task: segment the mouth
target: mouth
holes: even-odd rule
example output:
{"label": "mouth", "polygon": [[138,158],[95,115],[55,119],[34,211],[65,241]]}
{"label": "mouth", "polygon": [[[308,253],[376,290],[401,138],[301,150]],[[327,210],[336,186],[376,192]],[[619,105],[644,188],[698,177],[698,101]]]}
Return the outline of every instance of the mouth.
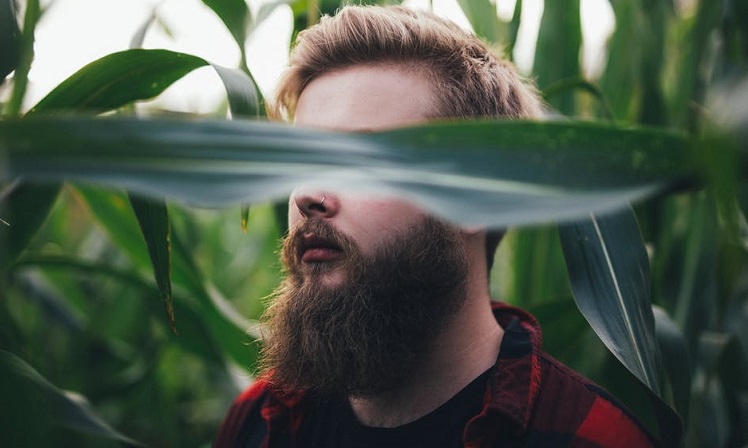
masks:
{"label": "mouth", "polygon": [[340,246],[331,240],[320,237],[312,233],[307,233],[301,238],[298,250],[299,259],[304,263],[316,263],[333,262],[338,260],[343,256],[343,252]]}

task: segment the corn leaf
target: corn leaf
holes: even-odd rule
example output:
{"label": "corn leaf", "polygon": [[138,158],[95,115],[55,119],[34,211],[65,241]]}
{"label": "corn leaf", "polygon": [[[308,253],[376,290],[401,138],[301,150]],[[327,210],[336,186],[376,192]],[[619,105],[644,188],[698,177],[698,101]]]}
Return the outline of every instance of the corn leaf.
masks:
{"label": "corn leaf", "polygon": [[[544,90],[549,84],[563,80],[578,78],[580,73],[579,55],[581,42],[580,0],[557,0],[545,3],[535,54],[534,72],[537,76],[537,84]],[[549,99],[549,104],[565,115],[574,115],[576,111],[576,104],[574,92],[569,91]]]}
{"label": "corn leaf", "polygon": [[0,136],[8,163],[7,180],[21,175],[31,179],[91,181],[121,187],[141,194],[178,199],[188,203],[212,207],[240,203],[251,203],[284,198],[297,184],[308,183],[399,194],[454,222],[501,226],[567,220],[614,208],[645,197],[693,175],[688,142],[680,136],[661,131],[624,129],[581,123],[461,122],[422,126],[366,135],[342,134],[301,129],[270,123],[201,120],[187,121],[119,119],[93,119],[62,117],[0,122]]}
{"label": "corn leaf", "polygon": [[148,249],[149,256],[152,264],[157,285],[164,305],[171,331],[177,335],[172,298],[171,271],[171,235],[166,202],[162,200],[156,200],[130,195],[130,202],[137,219]]}
{"label": "corn leaf", "polygon": [[564,225],[559,229],[574,297],[580,309],[607,347],[639,380],[659,395],[660,388],[658,351],[654,331],[654,318],[651,310],[649,262],[633,211],[627,208],[619,212],[602,215],[590,215],[588,220]]}

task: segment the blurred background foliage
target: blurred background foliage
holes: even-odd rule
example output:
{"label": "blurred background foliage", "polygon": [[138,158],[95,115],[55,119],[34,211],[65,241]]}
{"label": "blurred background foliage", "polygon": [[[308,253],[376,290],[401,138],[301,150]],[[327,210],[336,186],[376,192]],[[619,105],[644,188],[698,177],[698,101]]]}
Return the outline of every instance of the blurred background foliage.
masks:
{"label": "blurred background foliage", "polygon": [[[223,414],[236,394],[251,381],[257,353],[256,324],[267,296],[279,281],[278,241],[285,230],[285,205],[269,204],[214,211],[148,201],[116,191],[77,184],[29,186],[4,184],[0,193],[0,218],[13,217],[13,227],[4,224],[0,250],[0,366],[10,380],[0,383],[0,431],[12,446],[115,446],[138,443],[148,446],[208,446]],[[748,0],[609,0],[615,14],[615,30],[607,44],[603,72],[591,78],[581,68],[580,0],[546,0],[535,51],[532,75],[555,115],[627,125],[648,125],[680,131],[714,144],[701,149],[707,174],[699,185],[681,188],[636,205],[636,214],[650,261],[651,290],[665,375],[662,386],[665,400],[678,410],[686,432],[681,444],[688,447],[743,447],[748,445],[748,251],[745,216],[748,194],[743,167],[714,149],[727,139],[745,148],[748,112]],[[511,230],[499,250],[491,288],[496,298],[531,310],[543,324],[546,350],[599,383],[625,401],[653,431],[667,438],[643,387],[605,348],[575,306],[558,231],[551,225]],[[163,57],[147,63],[125,56],[161,78],[115,96],[118,61],[74,75],[69,86],[57,90],[28,111],[22,107],[33,56],[34,29],[44,13],[37,0],[1,2],[2,92],[3,117],[83,110],[133,115],[133,102],[154,97],[190,70]],[[223,21],[243,54],[237,72],[214,66],[229,92],[227,104],[214,112],[216,117],[262,115],[262,96],[253,83],[243,43],[275,6],[289,4],[294,14],[294,34],[342,6],[337,0],[267,2],[253,15],[243,0],[202,0]],[[500,19],[491,0],[458,1],[477,34],[500,47],[511,60],[521,20],[522,0],[517,0],[511,20]],[[146,245],[148,213],[163,214],[169,209],[164,240]],[[149,26],[158,19],[157,13],[145,24],[133,23],[133,48],[140,47]],[[165,293],[175,309],[177,336],[162,312]],[[152,261],[170,251],[170,268],[155,277]],[[85,90],[98,82],[109,85],[98,98]],[[194,66],[210,64],[195,57]]]}

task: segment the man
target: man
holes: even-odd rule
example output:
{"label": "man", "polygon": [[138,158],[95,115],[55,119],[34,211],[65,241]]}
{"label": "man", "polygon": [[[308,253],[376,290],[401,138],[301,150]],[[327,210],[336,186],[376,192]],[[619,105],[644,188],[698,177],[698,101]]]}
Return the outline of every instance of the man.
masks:
{"label": "man", "polygon": [[[501,234],[477,228],[457,228],[432,217],[414,205],[400,199],[302,187],[292,193],[289,206],[289,234],[284,242],[282,256],[287,275],[266,314],[262,376],[239,397],[221,425],[215,444],[219,447],[501,447],[650,447],[655,443],[622,407],[604,391],[542,352],[540,330],[534,318],[521,310],[490,301],[487,275]],[[539,117],[541,108],[533,89],[522,82],[511,66],[492,55],[480,41],[451,23],[425,12],[398,7],[348,7],[300,35],[288,69],[281,81],[271,115],[293,119],[296,126],[355,132],[376,131],[440,119],[483,116],[518,118]]]}

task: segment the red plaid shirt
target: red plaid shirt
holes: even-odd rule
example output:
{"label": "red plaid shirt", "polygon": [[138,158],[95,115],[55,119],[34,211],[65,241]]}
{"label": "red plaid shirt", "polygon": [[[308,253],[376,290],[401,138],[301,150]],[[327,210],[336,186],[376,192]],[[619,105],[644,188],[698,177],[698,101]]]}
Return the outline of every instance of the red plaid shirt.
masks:
{"label": "red plaid shirt", "polygon": [[[541,333],[537,321],[525,311],[496,302],[493,307],[495,317],[505,332],[495,370],[485,389],[482,411],[468,422],[463,433],[464,446],[469,448],[498,447],[535,447],[624,448],[653,447],[657,445],[626,409],[604,390],[548,355],[541,350]],[[239,447],[303,447],[303,441],[296,438],[304,416],[304,392],[280,393],[271,389],[265,380],[259,379],[239,396],[225,418],[218,432],[214,446],[218,448]]]}

